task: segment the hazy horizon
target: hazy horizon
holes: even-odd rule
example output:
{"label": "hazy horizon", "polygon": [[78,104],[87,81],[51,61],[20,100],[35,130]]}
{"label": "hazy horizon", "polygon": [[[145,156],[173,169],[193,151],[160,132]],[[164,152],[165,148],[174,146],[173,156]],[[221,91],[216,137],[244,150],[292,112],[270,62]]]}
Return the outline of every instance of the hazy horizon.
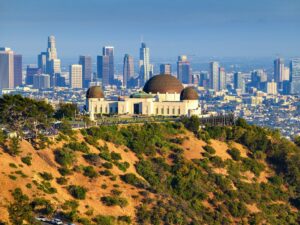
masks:
{"label": "hazy horizon", "polygon": [[0,46],[10,47],[15,51],[22,54],[26,57],[34,57],[39,53],[46,50],[47,36],[53,34],[56,38],[59,58],[75,58],[82,54],[94,56],[101,53],[102,45],[113,45],[115,49],[115,54],[120,57],[127,53],[137,56],[140,45],[141,36],[150,48],[152,58],[176,57],[182,54],[198,57],[289,57],[300,57],[300,46],[299,42],[300,32],[300,1],[294,0],[280,1],[282,0],[245,1],[229,0],[225,1],[209,0],[200,1],[186,0],[163,1],[113,0],[108,1],[86,0],[73,1],[69,0],[36,1],[32,0],[0,0]]}

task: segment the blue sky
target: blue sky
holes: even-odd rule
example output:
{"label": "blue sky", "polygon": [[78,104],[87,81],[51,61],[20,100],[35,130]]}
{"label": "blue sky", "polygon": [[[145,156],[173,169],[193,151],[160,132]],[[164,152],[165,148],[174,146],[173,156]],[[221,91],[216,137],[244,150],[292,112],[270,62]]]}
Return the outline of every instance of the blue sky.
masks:
{"label": "blue sky", "polygon": [[241,56],[260,57],[274,57],[278,55],[286,57],[300,56],[300,0],[294,0],[151,0],[17,0],[0,0],[0,46],[7,46],[28,57],[33,57],[46,48],[47,35],[54,34],[57,40],[58,53],[60,57],[77,57],[81,54],[88,54],[93,56],[100,53],[102,45],[111,45],[115,46],[116,55],[122,56],[127,52],[137,57],[141,34],[150,48],[152,57],[176,57],[181,54],[209,57],[213,56],[220,57],[237,57]]}

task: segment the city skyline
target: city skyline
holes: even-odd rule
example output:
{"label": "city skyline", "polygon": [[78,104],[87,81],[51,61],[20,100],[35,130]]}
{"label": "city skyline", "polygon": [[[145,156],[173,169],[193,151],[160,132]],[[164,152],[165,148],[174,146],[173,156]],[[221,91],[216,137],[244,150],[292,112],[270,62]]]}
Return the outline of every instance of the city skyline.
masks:
{"label": "city skyline", "polygon": [[[175,1],[171,4],[167,1],[148,1],[142,2],[134,0],[130,0],[130,4],[116,0],[107,2],[91,0],[87,1],[78,0],[70,8],[70,1],[66,0],[62,1],[54,0],[50,2],[38,1],[3,0],[0,4],[0,27],[2,31],[0,42],[2,46],[8,46],[27,57],[31,57],[44,48],[44,37],[52,34],[57,37],[60,58],[73,57],[80,55],[97,55],[102,46],[111,45],[116,49],[115,55],[122,57],[125,53],[132,54],[136,59],[141,36],[151,49],[153,58],[158,57],[176,57],[181,54],[212,57],[214,56],[223,57],[255,56],[259,57],[270,56],[274,58],[278,56],[285,57],[297,57],[300,53],[300,47],[298,43],[300,20],[300,3],[293,0],[284,1],[272,0],[244,2],[231,0],[225,2],[205,1],[198,2],[189,0],[184,2],[180,0]],[[44,10],[52,7],[58,10]],[[103,8],[107,9],[98,13]]]}

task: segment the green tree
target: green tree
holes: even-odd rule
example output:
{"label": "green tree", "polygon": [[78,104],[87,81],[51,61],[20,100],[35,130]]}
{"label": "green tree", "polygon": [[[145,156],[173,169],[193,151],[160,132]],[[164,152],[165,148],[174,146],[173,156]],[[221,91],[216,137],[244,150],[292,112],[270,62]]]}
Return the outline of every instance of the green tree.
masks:
{"label": "green tree", "polygon": [[79,112],[78,109],[77,104],[69,103],[60,103],[59,106],[58,110],[55,112],[54,116],[56,119],[60,119],[64,118],[69,119],[75,118],[75,115]]}
{"label": "green tree", "polygon": [[18,137],[12,137],[11,139],[10,137],[9,143],[9,147],[8,145],[7,151],[10,155],[15,156],[19,155],[21,153],[20,146],[20,142]]}

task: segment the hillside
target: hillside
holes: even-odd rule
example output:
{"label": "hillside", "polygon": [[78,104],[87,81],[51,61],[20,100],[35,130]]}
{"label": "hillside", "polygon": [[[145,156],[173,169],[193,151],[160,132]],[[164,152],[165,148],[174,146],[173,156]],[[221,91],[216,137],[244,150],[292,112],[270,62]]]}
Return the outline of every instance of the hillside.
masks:
{"label": "hillside", "polygon": [[85,130],[62,133],[52,139],[43,139],[33,145],[22,139],[20,143],[20,153],[15,155],[9,154],[12,140],[6,139],[0,148],[0,186],[0,221],[16,224],[17,211],[28,209],[25,213],[29,215],[22,218],[24,224],[32,224],[30,217],[40,215],[50,217],[57,216],[68,221],[73,221],[77,224],[279,224],[298,224],[299,209],[298,191],[300,180],[299,169],[300,153],[299,148],[293,143],[283,139],[275,132],[249,125],[240,120],[234,127],[208,127],[199,131],[193,128],[198,125],[191,119],[187,119],[180,123],[170,123],[135,125],[118,127],[110,126],[95,127]]}

